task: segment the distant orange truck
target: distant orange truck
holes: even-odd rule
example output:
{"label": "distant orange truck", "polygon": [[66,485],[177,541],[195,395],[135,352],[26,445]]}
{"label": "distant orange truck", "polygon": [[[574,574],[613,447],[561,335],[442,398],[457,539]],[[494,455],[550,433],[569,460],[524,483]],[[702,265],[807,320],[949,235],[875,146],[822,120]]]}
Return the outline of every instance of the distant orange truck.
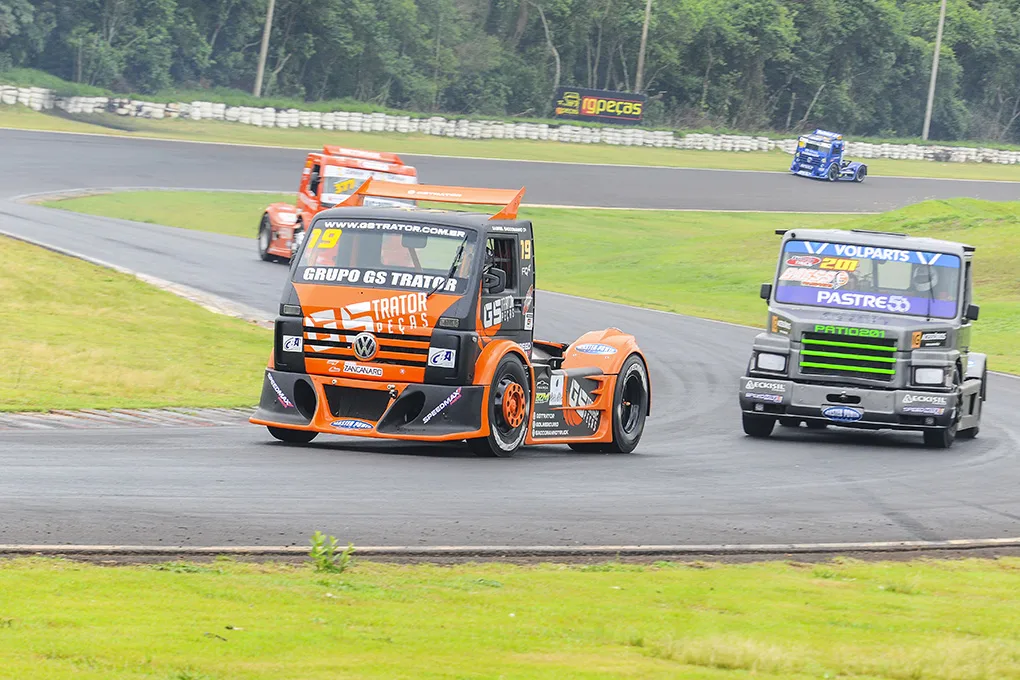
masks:
{"label": "distant orange truck", "polygon": [[[369,151],[326,145],[321,152],[309,153],[302,174],[297,196],[297,204],[275,203],[268,206],[261,219],[258,234],[258,247],[261,260],[289,262],[300,245],[307,227],[318,212],[341,203],[368,179],[372,179],[404,184],[418,184],[417,172],[414,167],[405,164],[397,154]],[[383,199],[368,199],[366,205],[383,206],[416,205],[414,201]]]}

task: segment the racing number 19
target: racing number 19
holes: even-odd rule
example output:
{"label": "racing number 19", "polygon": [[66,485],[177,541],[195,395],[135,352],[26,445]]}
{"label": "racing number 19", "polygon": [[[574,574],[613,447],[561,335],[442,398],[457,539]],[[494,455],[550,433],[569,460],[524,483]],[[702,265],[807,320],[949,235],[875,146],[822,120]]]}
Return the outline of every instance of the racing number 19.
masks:
{"label": "racing number 19", "polygon": [[521,260],[531,260],[531,239],[527,240],[520,240],[521,250]]}
{"label": "racing number 19", "polygon": [[310,236],[307,248],[310,250],[317,247],[321,249],[327,249],[335,247],[341,235],[342,230],[337,228],[331,228],[324,231],[320,229],[313,230]]}

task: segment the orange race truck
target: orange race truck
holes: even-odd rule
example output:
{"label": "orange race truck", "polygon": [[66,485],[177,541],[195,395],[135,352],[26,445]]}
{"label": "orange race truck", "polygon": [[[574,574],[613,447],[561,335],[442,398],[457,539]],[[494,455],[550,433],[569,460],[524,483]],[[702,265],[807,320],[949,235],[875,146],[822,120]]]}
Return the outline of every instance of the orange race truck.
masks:
{"label": "orange race truck", "polygon": [[[631,452],[640,440],[652,398],[647,362],[634,337],[614,328],[588,332],[571,344],[534,340],[536,255],[532,222],[516,218],[524,192],[390,183],[368,180],[337,208],[323,211],[313,218],[284,290],[275,327],[275,345],[265,375],[260,405],[250,420],[283,442],[308,443],[320,433],[434,442],[466,441],[477,455],[510,456],[525,444],[566,444],[577,450]],[[368,197],[503,206],[495,215],[452,211],[361,206]]]}
{"label": "orange race truck", "polygon": [[[326,145],[322,151],[308,154],[299,185],[296,206],[288,203],[274,203],[267,207],[260,222],[257,240],[260,258],[266,261],[289,261],[297,250],[307,226],[318,212],[336,205],[352,194],[356,188],[369,179],[379,179],[397,183],[414,184],[418,182],[416,169],[404,163],[397,154],[369,151]],[[370,205],[397,205],[401,202],[384,199],[373,199]]]}

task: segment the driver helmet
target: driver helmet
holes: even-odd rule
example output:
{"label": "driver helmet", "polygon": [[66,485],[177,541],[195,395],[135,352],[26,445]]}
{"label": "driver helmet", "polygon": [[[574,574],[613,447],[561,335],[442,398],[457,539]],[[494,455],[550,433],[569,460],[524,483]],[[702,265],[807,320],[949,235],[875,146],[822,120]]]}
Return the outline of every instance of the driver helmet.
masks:
{"label": "driver helmet", "polygon": [[925,265],[915,266],[912,272],[911,279],[912,286],[915,290],[922,291],[931,291],[938,283],[938,275],[933,267]]}

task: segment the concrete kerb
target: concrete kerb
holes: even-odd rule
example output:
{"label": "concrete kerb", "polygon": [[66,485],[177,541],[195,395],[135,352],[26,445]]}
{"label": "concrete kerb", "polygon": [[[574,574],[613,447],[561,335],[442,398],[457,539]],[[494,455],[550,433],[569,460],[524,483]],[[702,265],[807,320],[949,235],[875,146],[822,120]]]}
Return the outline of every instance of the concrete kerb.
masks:
{"label": "concrete kerb", "polygon": [[[605,558],[627,557],[716,555],[720,556],[873,553],[878,554],[929,551],[965,551],[1020,548],[1020,537],[992,539],[965,539],[933,541],[848,542],[836,543],[657,545],[509,546],[374,546],[356,547],[355,555],[365,558],[477,558],[490,560],[505,557],[561,558],[582,557]],[[290,557],[308,554],[309,548],[302,546],[157,546],[135,545],[0,545],[0,556],[84,556],[152,557],[165,556],[202,557],[212,556]]]}

